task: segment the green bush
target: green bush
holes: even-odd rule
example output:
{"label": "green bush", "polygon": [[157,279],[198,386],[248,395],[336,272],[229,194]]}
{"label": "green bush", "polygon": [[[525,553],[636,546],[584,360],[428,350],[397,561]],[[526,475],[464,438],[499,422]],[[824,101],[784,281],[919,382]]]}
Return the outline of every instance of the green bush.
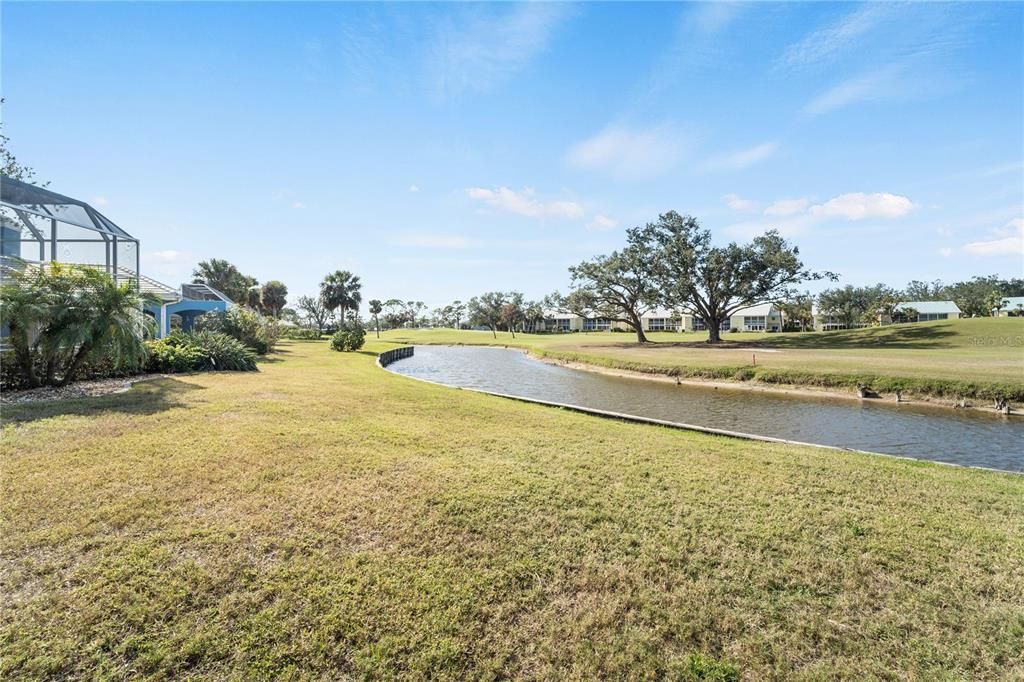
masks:
{"label": "green bush", "polygon": [[356,326],[355,327],[343,328],[331,336],[331,348],[336,351],[350,352],[358,350],[363,346],[365,339],[365,331],[362,327]]}
{"label": "green bush", "polygon": [[265,354],[273,349],[280,336],[280,328],[276,319],[262,315],[251,309],[236,305],[227,310],[207,313],[197,318],[195,326],[196,331],[219,332],[237,340],[260,354]]}
{"label": "green bush", "polygon": [[285,329],[282,333],[282,337],[294,340],[319,340],[321,337],[321,332],[317,329],[310,329],[298,327],[291,327]]}
{"label": "green bush", "polygon": [[257,358],[253,350],[236,339],[219,332],[203,331],[188,333],[179,331],[159,340],[147,342],[150,355],[147,367],[148,371],[169,373],[191,371],[255,371]]}

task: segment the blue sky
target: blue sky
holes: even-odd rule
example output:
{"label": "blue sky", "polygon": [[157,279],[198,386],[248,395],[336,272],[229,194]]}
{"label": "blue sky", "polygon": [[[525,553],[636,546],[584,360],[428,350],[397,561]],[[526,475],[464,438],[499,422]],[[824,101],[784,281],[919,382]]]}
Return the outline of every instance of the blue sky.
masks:
{"label": "blue sky", "polygon": [[1024,274],[1024,4],[985,4],[297,4],[5,3],[2,8],[2,79],[4,127],[15,153],[58,191],[88,200],[142,241],[144,272],[173,284],[186,279],[197,259],[225,257],[261,280],[282,279],[294,295],[314,292],[322,275],[338,267],[355,271],[364,280],[364,299],[399,297],[437,305],[492,289],[520,290],[533,297],[568,286],[567,265],[620,246],[625,229],[671,209],[697,216],[724,243],[774,226],[797,242],[809,266],[841,272],[843,282],[858,284]]}

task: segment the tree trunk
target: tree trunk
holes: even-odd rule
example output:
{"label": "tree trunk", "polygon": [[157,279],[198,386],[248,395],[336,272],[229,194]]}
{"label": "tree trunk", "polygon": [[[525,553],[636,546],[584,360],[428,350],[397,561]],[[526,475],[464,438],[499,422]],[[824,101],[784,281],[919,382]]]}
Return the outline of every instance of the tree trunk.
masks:
{"label": "tree trunk", "polygon": [[493,338],[494,337],[496,340],[496,326],[491,326]]}
{"label": "tree trunk", "polygon": [[648,340],[643,329],[642,319],[634,316],[631,326],[633,326],[635,331],[637,335],[637,342],[641,344],[647,343]]}
{"label": "tree trunk", "polygon": [[377,316],[375,313],[374,318],[376,336],[379,340],[379,321]]}
{"label": "tree trunk", "polygon": [[716,321],[708,327],[709,334],[708,344],[716,344],[721,342],[720,329],[720,321]]}
{"label": "tree trunk", "polygon": [[75,375],[88,354],[91,348],[90,344],[83,344],[79,349],[74,358],[71,364],[65,373],[59,384],[61,386],[66,386],[72,381]]}
{"label": "tree trunk", "polygon": [[10,337],[15,350],[15,354],[17,361],[28,387],[33,388],[38,387],[40,383],[35,371],[33,354],[29,351],[27,342],[23,344],[19,341],[15,343],[13,340],[16,333],[21,334],[12,327]]}

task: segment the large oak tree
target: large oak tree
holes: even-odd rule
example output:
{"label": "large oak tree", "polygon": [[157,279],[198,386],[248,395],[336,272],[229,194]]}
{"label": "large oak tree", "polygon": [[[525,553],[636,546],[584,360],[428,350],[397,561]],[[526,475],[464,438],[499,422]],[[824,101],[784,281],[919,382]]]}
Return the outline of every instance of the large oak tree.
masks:
{"label": "large oak tree", "polygon": [[642,324],[643,315],[658,306],[661,296],[653,267],[655,260],[651,241],[644,228],[633,228],[627,231],[627,245],[621,250],[587,260],[569,269],[572,282],[570,294],[562,300],[561,309],[584,318],[597,317],[627,324],[636,333],[638,342],[643,344],[647,341]]}
{"label": "large oak tree", "polygon": [[776,231],[769,231],[746,244],[730,243],[724,246],[713,246],[710,231],[702,227],[695,218],[671,211],[660,216],[657,222],[648,224],[640,233],[639,239],[648,246],[647,251],[653,258],[653,267],[664,304],[671,308],[687,309],[702,318],[709,331],[709,343],[720,343],[720,328],[734,313],[746,307],[776,301],[794,294],[793,286],[803,281],[836,278],[834,274],[813,272],[807,269],[801,261],[798,248],[790,244]]}

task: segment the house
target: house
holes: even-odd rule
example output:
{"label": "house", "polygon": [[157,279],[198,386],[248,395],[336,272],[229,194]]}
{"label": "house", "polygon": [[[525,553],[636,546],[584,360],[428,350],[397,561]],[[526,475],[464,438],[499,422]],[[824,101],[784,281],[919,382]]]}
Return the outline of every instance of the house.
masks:
{"label": "house", "polygon": [[813,327],[815,331],[831,331],[845,329],[858,329],[872,326],[871,322],[866,322],[859,318],[855,320],[852,324],[848,324],[839,316],[834,314],[822,313],[815,303],[812,307]]}
{"label": "house", "polygon": [[[730,331],[734,329],[747,332],[758,331],[765,331],[778,332],[782,330],[783,322],[781,312],[771,303],[765,303],[736,310],[728,320],[723,321],[720,325],[720,331]],[[700,316],[690,311],[683,313],[682,324],[685,331],[699,332],[708,330],[705,322]]]}
{"label": "house", "polygon": [[[920,322],[953,319],[959,319],[962,313],[954,301],[912,301],[910,302],[902,302],[895,306],[893,320],[895,322]],[[902,311],[915,311],[916,314],[905,315]]]}
{"label": "house", "polygon": [[[226,296],[204,285],[187,284],[175,289],[145,276],[140,271],[140,242],[86,202],[4,176],[0,176],[0,282],[12,272],[26,268],[46,268],[52,263],[67,263],[99,269],[110,275],[116,282],[129,284],[160,299],[160,304],[145,304],[145,312],[157,320],[157,337],[169,333],[172,316],[177,316],[187,331],[197,315],[214,310],[226,310],[232,303]],[[6,336],[6,330],[0,330],[0,336]]]}
{"label": "house", "polygon": [[1016,297],[1004,297],[1002,300],[1002,307],[997,311],[993,311],[995,316],[1004,317],[1008,317],[1012,313],[1015,315],[1024,315],[1024,296]]}
{"label": "house", "polygon": [[677,312],[659,308],[646,312],[641,318],[643,330],[646,332],[660,332],[664,331],[677,332],[682,331],[682,316]]}

